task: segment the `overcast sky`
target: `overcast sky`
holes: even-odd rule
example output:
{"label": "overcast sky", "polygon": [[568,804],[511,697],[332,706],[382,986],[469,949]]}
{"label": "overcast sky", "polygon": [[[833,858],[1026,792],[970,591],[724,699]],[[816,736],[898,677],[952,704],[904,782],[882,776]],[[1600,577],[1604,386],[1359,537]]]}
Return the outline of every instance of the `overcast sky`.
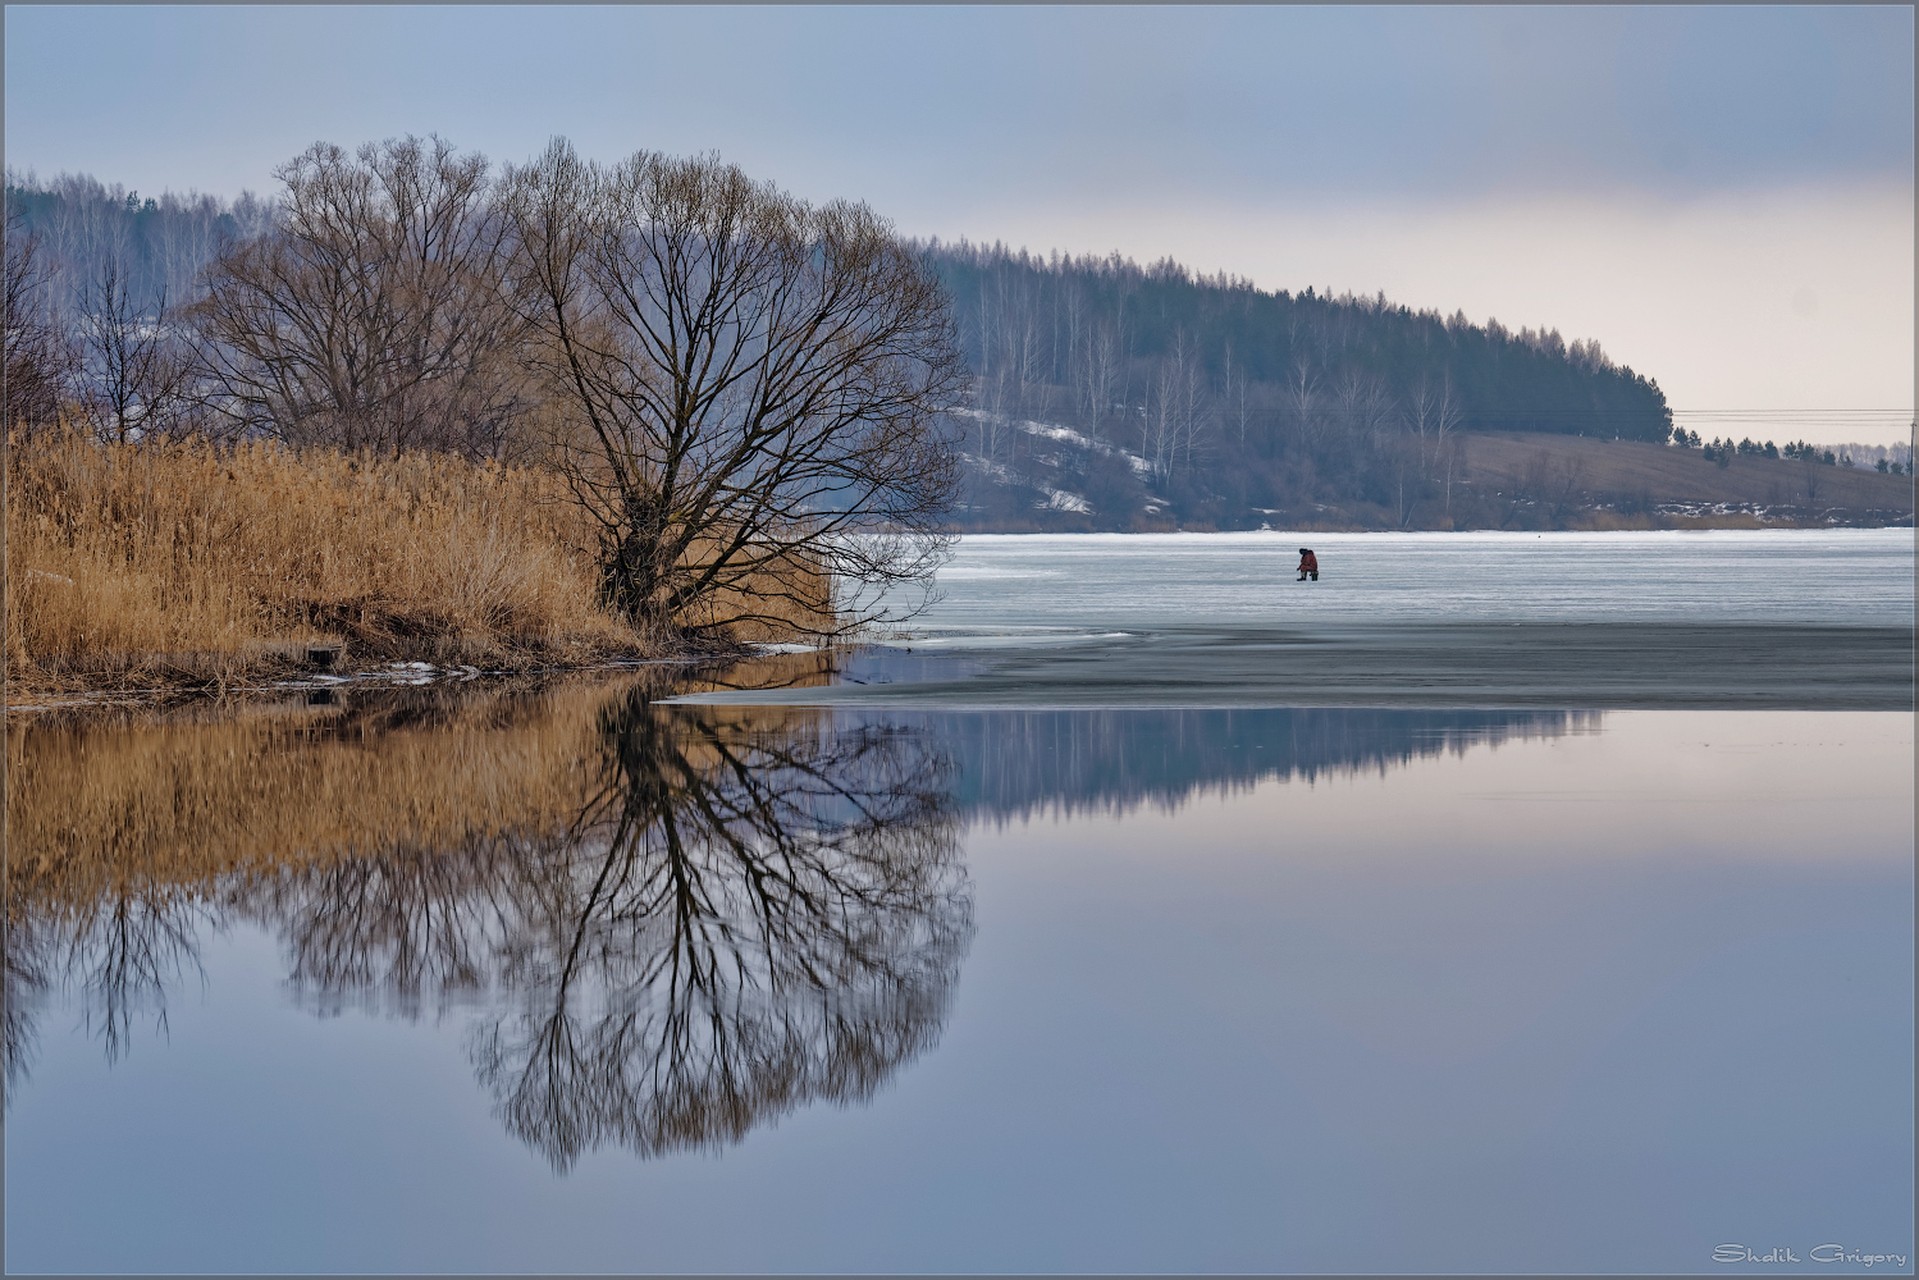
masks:
{"label": "overcast sky", "polygon": [[718,154],[807,198],[863,198],[909,234],[1158,259],[1248,276],[1262,287],[1385,293],[1396,301],[1598,339],[1611,355],[1658,379],[1676,410],[1806,411],[1750,425],[1778,439],[1904,440],[1914,398],[1914,27],[1912,7],[686,7],[6,6],[5,163],[16,171],[79,171],[144,192],[272,190],[271,169],[317,139],[349,143],[429,131],[502,160],[525,160],[558,133],[609,161],[641,148]]}

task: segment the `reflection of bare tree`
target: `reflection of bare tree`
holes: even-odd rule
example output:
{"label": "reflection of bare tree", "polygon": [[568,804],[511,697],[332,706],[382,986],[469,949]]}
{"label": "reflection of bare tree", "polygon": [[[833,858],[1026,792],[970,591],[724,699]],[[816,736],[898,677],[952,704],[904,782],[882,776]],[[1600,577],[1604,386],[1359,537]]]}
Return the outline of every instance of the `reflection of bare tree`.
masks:
{"label": "reflection of bare tree", "polygon": [[166,986],[190,965],[198,969],[198,934],[210,917],[203,903],[185,889],[156,885],[101,901],[96,909],[75,922],[67,941],[69,952],[61,968],[84,984],[83,1012],[88,1025],[102,1037],[109,1061],[128,1048],[133,1021],[144,1009],[152,1012],[157,1028],[166,1029]]}
{"label": "reflection of bare tree", "polygon": [[476,1068],[508,1127],[565,1169],[584,1151],[615,1140],[643,1154],[736,1142],[753,1126],[813,1100],[859,1100],[934,1040],[972,927],[946,761],[925,738],[874,725],[836,728],[829,718],[730,720],[651,707],[638,691],[602,713],[603,756],[580,809],[565,826],[492,835],[455,851],[407,850],[283,873],[235,888],[238,902],[287,929],[296,986],[323,1009],[353,1000],[406,1012],[483,993],[487,1010],[472,1039]]}
{"label": "reflection of bare tree", "polygon": [[88,1029],[100,1037],[110,1062],[128,1050],[135,1021],[150,1013],[158,1030],[167,1029],[167,989],[188,967],[198,969],[198,937],[212,915],[194,893],[182,888],[151,884],[101,895],[83,909],[43,914],[9,911],[4,948],[4,1036],[5,1072],[9,1090],[24,1075],[32,1059],[32,1012],[55,983],[79,987],[81,1017]]}
{"label": "reflection of bare tree", "polygon": [[4,1052],[6,1097],[10,1104],[17,1082],[25,1077],[33,1059],[34,1012],[48,989],[50,968],[45,924],[39,917],[9,910],[0,939],[0,1028],[0,1052]]}
{"label": "reflection of bare tree", "polygon": [[502,887],[491,842],[443,850],[408,844],[380,854],[300,867],[263,879],[240,882],[234,901],[268,924],[284,921],[292,954],[289,980],[298,998],[321,1014],[333,1014],[351,1002],[415,1017],[425,1001],[439,1009],[485,990],[490,950],[499,944],[495,892]]}

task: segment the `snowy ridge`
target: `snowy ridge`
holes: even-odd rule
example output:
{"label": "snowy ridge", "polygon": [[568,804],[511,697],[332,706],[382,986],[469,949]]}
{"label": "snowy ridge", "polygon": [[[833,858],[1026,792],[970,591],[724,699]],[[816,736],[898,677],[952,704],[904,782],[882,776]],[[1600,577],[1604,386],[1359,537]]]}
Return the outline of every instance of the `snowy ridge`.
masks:
{"label": "snowy ridge", "polygon": [[1027,484],[1045,494],[1045,502],[1035,504],[1039,508],[1089,514],[1093,509],[1083,496],[1065,490],[1057,489],[1031,479],[1022,480],[1004,465],[971,453],[962,453],[961,457],[968,463],[982,472],[1005,484]]}
{"label": "snowy ridge", "polygon": [[1153,473],[1153,465],[1143,457],[1061,425],[1013,418],[976,409],[954,409],[949,411],[953,416],[998,423],[1021,431],[1032,436],[1071,445],[1082,450],[1124,459],[1137,475],[1147,476]]}
{"label": "snowy ridge", "polygon": [[[1134,494],[1137,500],[1114,507],[1111,495],[1104,502],[1081,491],[1091,459],[1112,459],[1124,462],[1135,480],[1146,482],[1156,473],[1153,464],[1139,455],[1068,426],[969,408],[955,408],[948,413],[972,426],[961,455],[974,474],[999,486],[1039,493],[1033,509],[1076,515],[1121,515],[1129,507],[1154,517],[1165,510],[1165,504],[1147,492]],[[1005,443],[988,443],[987,438],[1001,430],[1015,434],[1013,447],[1004,454]],[[1041,442],[1058,449],[1033,448]]]}

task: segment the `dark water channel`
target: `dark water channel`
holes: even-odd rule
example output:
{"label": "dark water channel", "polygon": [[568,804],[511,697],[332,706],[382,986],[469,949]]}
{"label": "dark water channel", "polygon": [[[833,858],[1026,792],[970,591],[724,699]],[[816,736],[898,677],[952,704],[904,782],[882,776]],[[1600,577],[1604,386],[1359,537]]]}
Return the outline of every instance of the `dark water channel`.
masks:
{"label": "dark water channel", "polygon": [[[1721,1246],[1912,1255],[1912,717],[1902,712],[1290,707],[1001,708],[681,704],[684,686],[642,674],[511,688],[355,690],[213,713],[20,718],[7,726],[6,1261],[10,1271],[358,1272],[793,1271],[1710,1272]],[[826,658],[788,654],[719,685],[828,685]],[[1867,1269],[1843,1259],[1777,1271]]]}

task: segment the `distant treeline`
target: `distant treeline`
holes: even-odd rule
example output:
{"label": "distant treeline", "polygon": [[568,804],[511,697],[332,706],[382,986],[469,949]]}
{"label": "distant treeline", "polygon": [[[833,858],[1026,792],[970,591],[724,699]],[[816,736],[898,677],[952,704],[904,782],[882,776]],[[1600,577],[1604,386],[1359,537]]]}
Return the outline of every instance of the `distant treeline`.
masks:
{"label": "distant treeline", "polygon": [[1454,434],[1467,431],[1542,431],[1655,442],[1670,438],[1672,418],[1657,383],[1611,361],[1595,340],[1566,341],[1557,330],[1519,330],[1392,304],[1386,298],[1261,291],[1242,278],[1197,276],[1168,258],[1147,268],[1119,256],[1077,258],[933,241],[920,246],[953,298],[965,356],[976,377],[976,413],[969,421],[969,451],[979,462],[981,501],[1030,472],[1031,434],[1013,428],[1022,419],[1067,425],[1111,449],[1136,455],[1132,465],[1093,465],[1063,481],[1083,483],[1094,509],[1115,512],[1160,500],[1179,518],[1205,518],[1209,509],[1275,507],[1317,498],[1374,502],[1402,516],[1447,485]]}
{"label": "distant treeline", "polygon": [[1754,457],[1800,459],[1830,466],[1875,470],[1883,474],[1912,474],[1912,446],[1845,444],[1823,449],[1802,439],[1779,445],[1771,440],[1757,441],[1747,436],[1735,442],[1729,437],[1704,438],[1697,432],[1677,427],[1672,434],[1672,443],[1680,448],[1699,449],[1705,459],[1723,467],[1728,466],[1734,457]]}
{"label": "distant treeline", "polygon": [[272,224],[276,203],[247,192],[232,200],[197,193],[145,196],[117,184],[107,185],[90,176],[63,174],[47,181],[9,171],[6,180],[5,204],[18,229],[35,238],[49,258],[51,304],[70,318],[89,312],[87,293],[109,259],[114,263],[124,287],[152,313],[161,306],[188,303],[203,290],[201,272],[223,246],[258,235]]}

